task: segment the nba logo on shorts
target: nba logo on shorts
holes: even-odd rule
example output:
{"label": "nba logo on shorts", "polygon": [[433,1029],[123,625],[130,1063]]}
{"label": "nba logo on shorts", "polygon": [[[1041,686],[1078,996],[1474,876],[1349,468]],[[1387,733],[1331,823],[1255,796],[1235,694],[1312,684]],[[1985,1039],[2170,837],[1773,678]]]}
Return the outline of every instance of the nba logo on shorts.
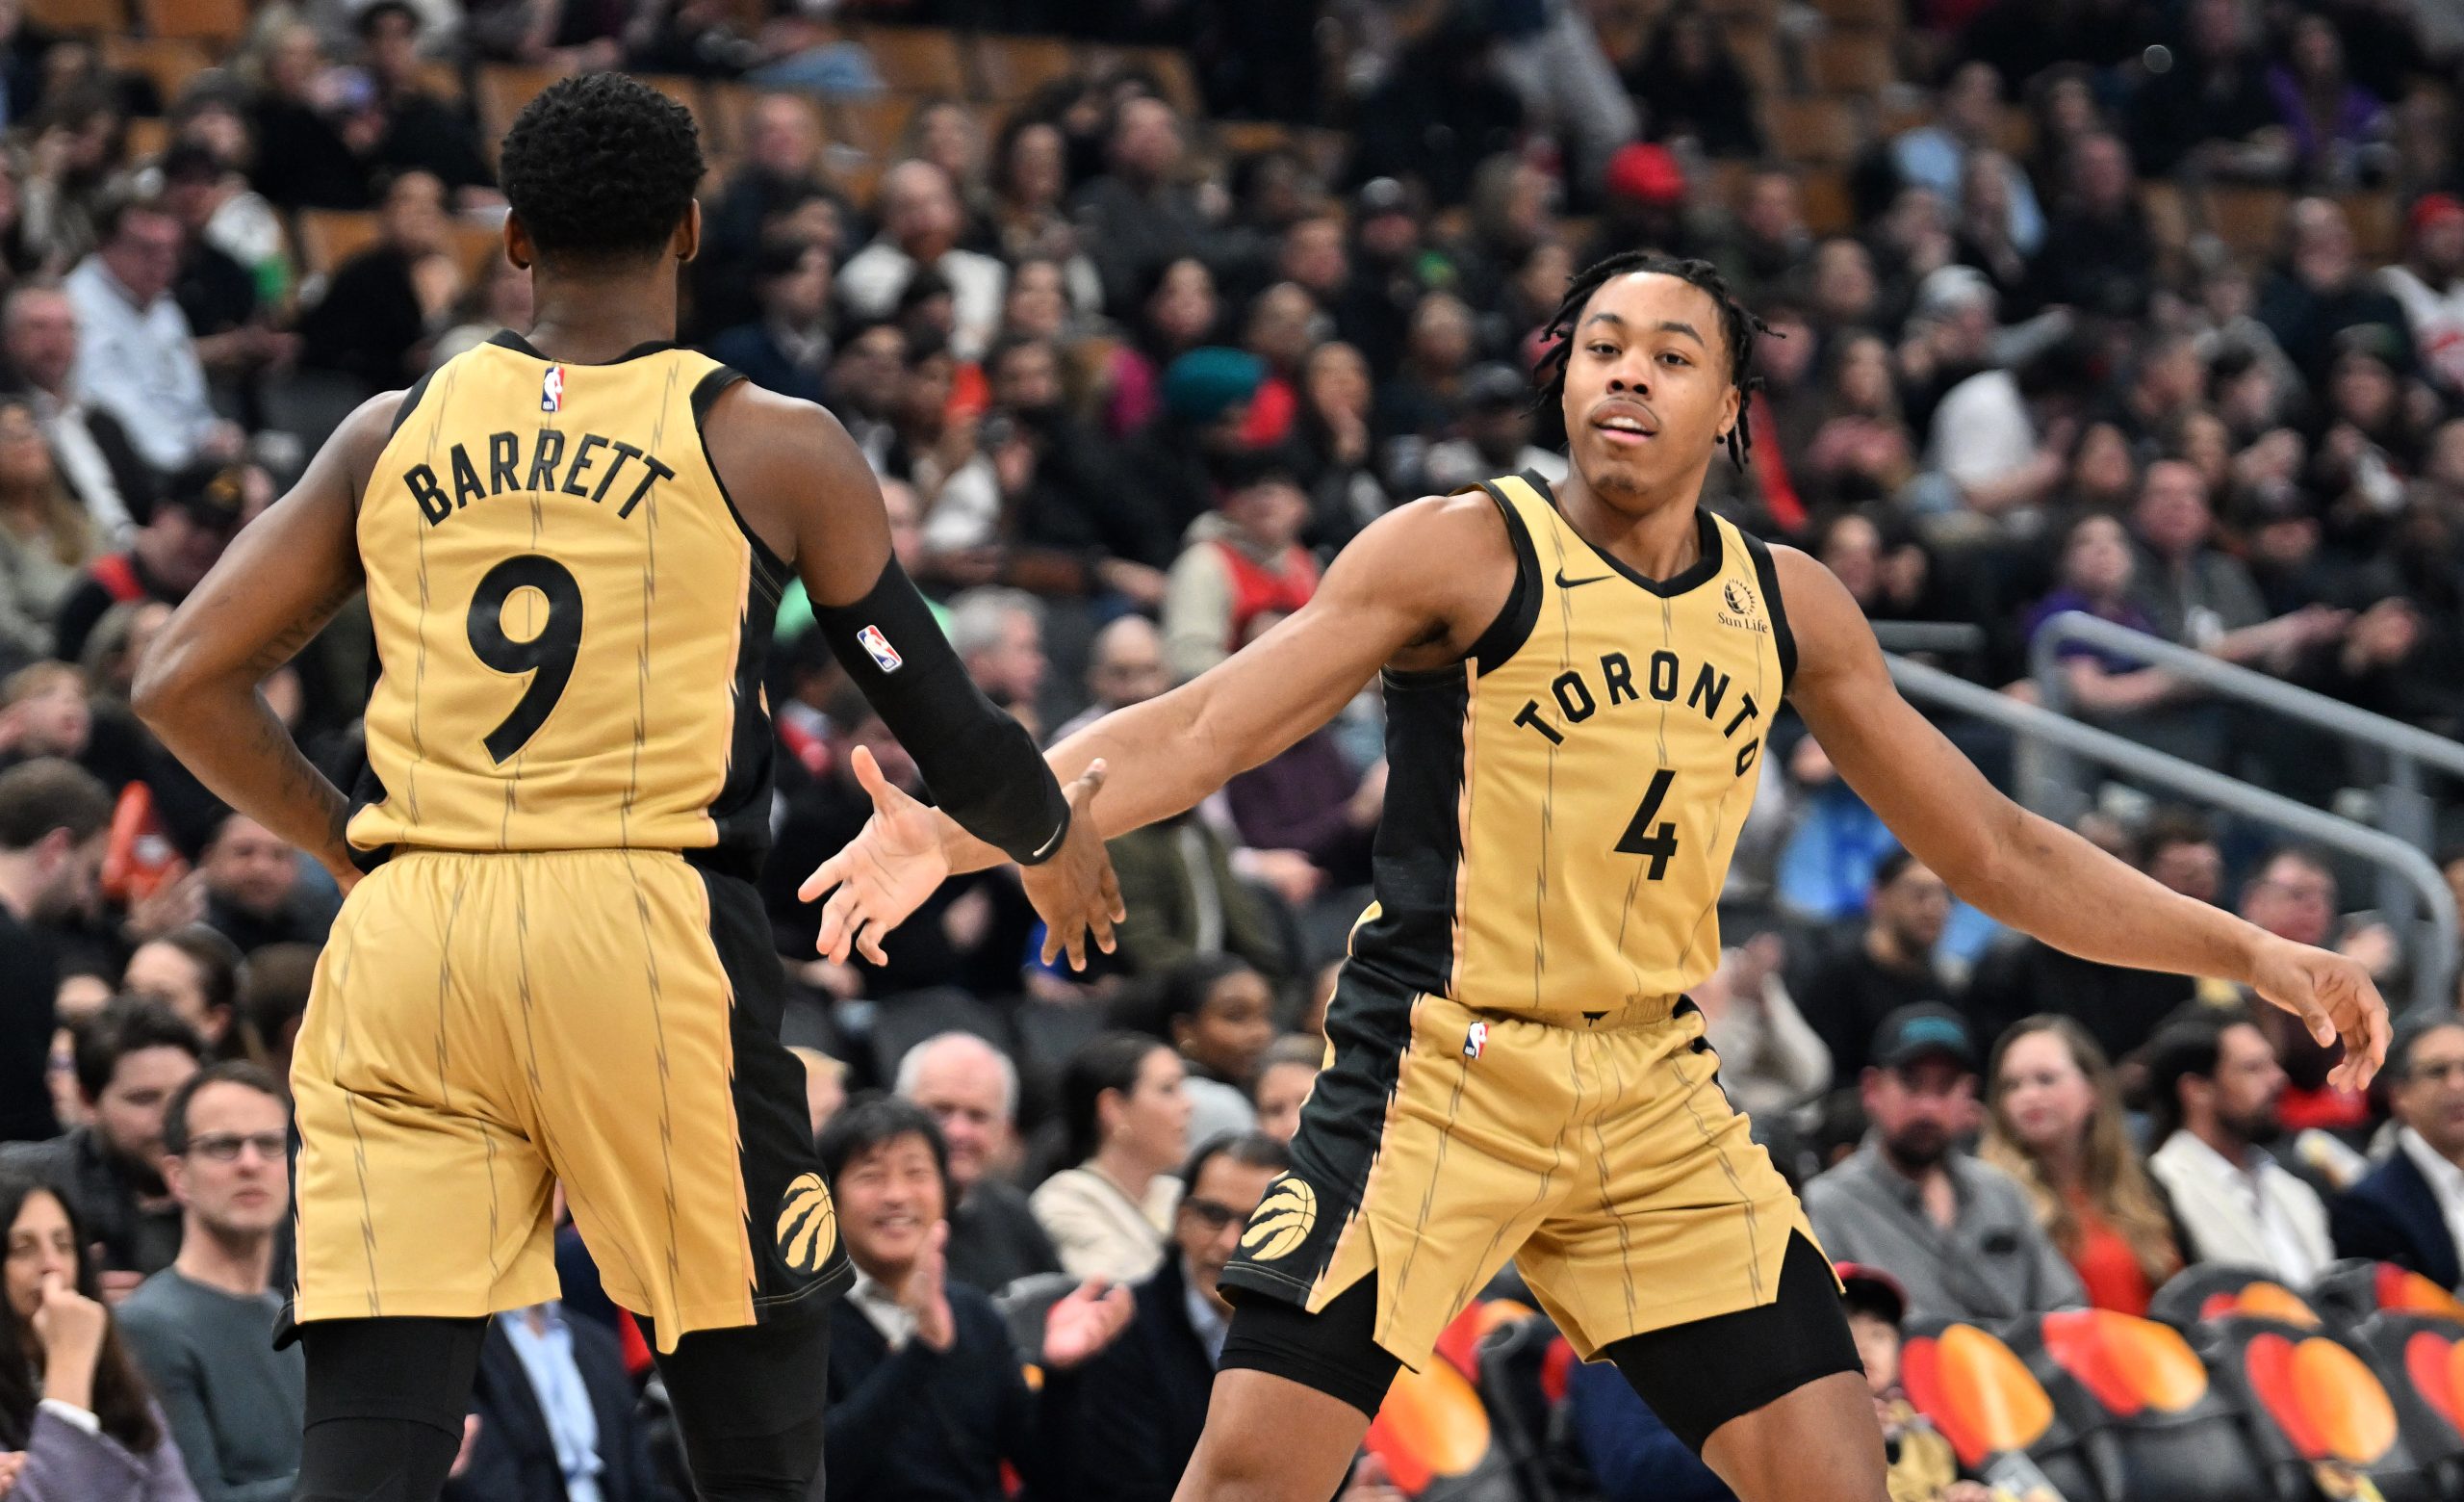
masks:
{"label": "nba logo on shorts", "polygon": [[551,365],[543,376],[540,403],[540,409],[544,412],[553,413],[560,411],[565,377],[561,365]]}
{"label": "nba logo on shorts", "polygon": [[1478,1059],[1484,1051],[1489,1033],[1488,1024],[1484,1022],[1475,1022],[1469,1025],[1462,1050],[1466,1058]]}
{"label": "nba logo on shorts", "polygon": [[872,657],[885,674],[893,673],[903,665],[903,660],[877,626],[867,625],[858,633],[858,640]]}

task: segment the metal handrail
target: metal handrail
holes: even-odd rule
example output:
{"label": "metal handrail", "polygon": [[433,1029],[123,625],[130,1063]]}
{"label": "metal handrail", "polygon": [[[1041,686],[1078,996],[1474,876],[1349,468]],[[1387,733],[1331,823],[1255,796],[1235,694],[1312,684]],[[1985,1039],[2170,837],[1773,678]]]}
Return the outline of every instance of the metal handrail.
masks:
{"label": "metal handrail", "polygon": [[[2387,757],[2388,777],[2377,792],[2377,827],[2426,853],[2434,844],[2435,811],[2422,785],[2421,767],[2428,765],[2464,779],[2464,744],[2393,718],[2358,708],[2169,640],[2072,609],[2056,614],[2040,626],[2031,645],[2031,666],[2045,707],[2058,712],[2071,712],[2070,693],[2058,650],[2072,640],[2112,652],[2186,678],[2207,688],[2327,731],[2348,743],[2368,747]],[[2411,916],[2408,885],[2382,879],[2378,905],[2400,922]]]}
{"label": "metal handrail", "polygon": [[1981,653],[1987,644],[1987,634],[1980,625],[1964,622],[1871,621],[1871,627],[1886,652],[1964,655]]}
{"label": "metal handrail", "polygon": [[1894,681],[1908,696],[1999,724],[2024,739],[2037,740],[2113,767],[2132,777],[2276,827],[2305,841],[2346,852],[2397,875],[2423,903],[2428,917],[2408,947],[2414,956],[2412,1007],[2416,1010],[2441,1008],[2458,955],[2456,902],[2436,866],[2420,849],[2398,837],[2327,813],[2039,707],[2025,703],[1905,658],[1886,658]]}

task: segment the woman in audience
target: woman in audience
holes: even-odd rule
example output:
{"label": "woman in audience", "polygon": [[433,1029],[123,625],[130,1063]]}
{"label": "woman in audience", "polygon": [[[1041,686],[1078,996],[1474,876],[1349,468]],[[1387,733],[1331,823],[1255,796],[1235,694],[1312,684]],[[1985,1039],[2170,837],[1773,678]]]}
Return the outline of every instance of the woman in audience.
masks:
{"label": "woman in audience", "polygon": [[[2080,611],[2133,630],[2154,634],[2154,623],[2127,599],[2135,568],[2131,545],[2120,521],[2110,514],[2092,512],[2080,518],[2070,529],[2063,548],[2059,586],[2027,614],[2022,638],[2031,641],[2045,622],[2063,611]],[[2179,684],[2170,674],[2134,660],[2073,641],[2059,649],[2070,692],[2079,707],[2094,715],[2126,715],[2159,707],[2176,693]]]}
{"label": "woman in audience", "polygon": [[1325,1047],[1322,1037],[1294,1032],[1278,1038],[1268,1048],[1253,1083],[1251,1098],[1259,1131],[1288,1145],[1297,1130],[1300,1114],[1323,1063]]}
{"label": "woman in audience", "polygon": [[57,607],[95,553],[95,536],[85,513],[60,479],[32,407],[20,401],[0,401],[0,653],[12,666],[47,656],[53,642],[53,621]]}
{"label": "woman in audience", "polygon": [[184,1462],[100,1298],[89,1244],[64,1199],[30,1177],[0,1171],[0,1227],[5,1227],[5,1308],[0,1308],[0,1493],[13,1502],[197,1502]]}
{"label": "woman in audience", "polygon": [[1188,1139],[1193,1149],[1219,1136],[1253,1129],[1258,1123],[1249,1091],[1275,1032],[1272,993],[1265,976],[1238,956],[1219,953],[1194,956],[1172,969],[1165,978],[1159,1013],[1162,1030],[1180,1055],[1187,1073],[1183,1087],[1190,1103]]}
{"label": "woman in audience", "polygon": [[1126,1282],[1141,1281],[1160,1265],[1181,1187],[1173,1173],[1188,1156],[1191,1105],[1183,1087],[1186,1073],[1175,1051],[1149,1035],[1113,1030],[1096,1036],[1080,1049],[1065,1069],[1061,1088],[1067,1160],[1078,1165],[1054,1175],[1033,1193],[1030,1207],[1055,1246],[1065,1270],[1079,1279],[1101,1276]]}
{"label": "woman in audience", "polygon": [[2183,1265],[2167,1211],[2127,1136],[2116,1075],[2103,1051],[2078,1023],[2065,1016],[2040,1015],[2016,1023],[1997,1043],[1989,1068],[1989,1122],[1980,1155],[2020,1180],[2047,1235],[2078,1272],[2093,1306],[2143,1316],[2152,1291]]}
{"label": "woman in audience", "polygon": [[1122,344],[1115,353],[1107,373],[1110,388],[1104,414],[1105,430],[1115,438],[1124,438],[1143,427],[1161,409],[1161,375],[1178,355],[1207,344],[1221,319],[1214,273],[1196,257],[1180,257],[1157,270],[1140,302],[1135,342]]}
{"label": "woman in audience", "polygon": [[161,1000],[200,1034],[218,1058],[246,1057],[243,1036],[234,1026],[244,957],[228,937],[204,923],[190,923],[139,945],[127,962],[120,985],[121,993]]}

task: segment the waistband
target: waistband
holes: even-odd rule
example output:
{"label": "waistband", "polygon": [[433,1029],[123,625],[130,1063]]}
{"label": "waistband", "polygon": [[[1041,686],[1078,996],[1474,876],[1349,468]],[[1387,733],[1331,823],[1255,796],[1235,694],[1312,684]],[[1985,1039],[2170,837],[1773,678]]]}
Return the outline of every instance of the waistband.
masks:
{"label": "waistband", "polygon": [[419,857],[483,860],[630,857],[678,860],[712,875],[752,884],[757,877],[761,855],[721,846],[683,848],[664,846],[587,846],[537,848],[470,848],[392,842],[373,851],[355,851],[364,871],[372,871],[383,864]]}
{"label": "waistband", "polygon": [[1603,1008],[1527,1009],[1507,1008],[1485,1008],[1447,997],[1469,1014],[1483,1020],[1524,1023],[1572,1031],[1599,1033],[1664,1025],[1687,1012],[1699,1013],[1700,1008],[1682,994],[1627,999]]}

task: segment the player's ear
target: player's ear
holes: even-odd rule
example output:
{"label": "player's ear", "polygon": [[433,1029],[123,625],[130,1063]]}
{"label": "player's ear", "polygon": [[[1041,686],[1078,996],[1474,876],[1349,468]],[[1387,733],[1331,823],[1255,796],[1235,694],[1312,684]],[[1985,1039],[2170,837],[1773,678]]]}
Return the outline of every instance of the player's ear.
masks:
{"label": "player's ear", "polygon": [[702,214],[698,199],[688,201],[687,212],[680,222],[671,245],[680,262],[692,262],[698,253],[702,228]]}
{"label": "player's ear", "polygon": [[506,259],[519,270],[530,271],[536,259],[535,248],[518,216],[508,212],[503,221],[502,238]]}

